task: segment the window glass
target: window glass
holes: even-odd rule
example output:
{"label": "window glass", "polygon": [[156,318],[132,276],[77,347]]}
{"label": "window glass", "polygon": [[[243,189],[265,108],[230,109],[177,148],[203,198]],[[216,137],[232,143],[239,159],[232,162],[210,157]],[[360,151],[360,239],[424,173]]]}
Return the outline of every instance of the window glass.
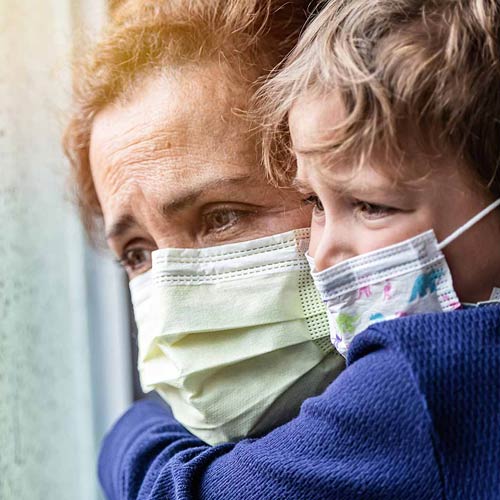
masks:
{"label": "window glass", "polygon": [[100,439],[111,423],[131,400],[130,351],[127,334],[128,320],[123,276],[112,264],[89,249],[67,192],[67,164],[62,155],[60,144],[61,131],[70,94],[69,62],[74,34],[81,20],[98,25],[97,13],[105,11],[98,1],[53,0],[42,2],[19,0],[15,2],[0,2],[0,59],[3,63],[0,78],[0,448],[0,496],[2,500],[46,499],[57,500],[92,500],[100,498],[96,475],[96,456]]}

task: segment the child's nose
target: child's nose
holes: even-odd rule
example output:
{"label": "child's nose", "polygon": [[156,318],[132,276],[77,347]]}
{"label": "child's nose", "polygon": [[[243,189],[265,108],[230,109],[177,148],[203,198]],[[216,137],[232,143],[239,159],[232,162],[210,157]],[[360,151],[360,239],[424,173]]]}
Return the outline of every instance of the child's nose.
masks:
{"label": "child's nose", "polygon": [[350,247],[349,228],[344,228],[342,224],[326,224],[321,234],[317,239],[313,249],[310,249],[310,253],[314,260],[314,264],[315,270],[319,272],[335,265],[355,255]]}

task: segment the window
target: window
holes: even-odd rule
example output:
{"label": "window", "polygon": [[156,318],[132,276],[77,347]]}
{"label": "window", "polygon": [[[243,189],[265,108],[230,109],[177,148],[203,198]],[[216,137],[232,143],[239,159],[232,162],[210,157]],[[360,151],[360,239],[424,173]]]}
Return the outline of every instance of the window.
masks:
{"label": "window", "polygon": [[64,0],[49,2],[16,1],[0,3],[0,57],[3,63],[0,84],[0,445],[0,498],[7,500],[41,499],[62,500],[94,500],[100,497],[96,474],[96,457],[101,436],[132,399],[128,305],[123,275],[111,262],[88,247],[74,209],[68,201],[66,181],[67,165],[60,148],[60,136],[70,92],[69,62],[73,37],[77,26],[98,27],[105,9],[104,0]]}

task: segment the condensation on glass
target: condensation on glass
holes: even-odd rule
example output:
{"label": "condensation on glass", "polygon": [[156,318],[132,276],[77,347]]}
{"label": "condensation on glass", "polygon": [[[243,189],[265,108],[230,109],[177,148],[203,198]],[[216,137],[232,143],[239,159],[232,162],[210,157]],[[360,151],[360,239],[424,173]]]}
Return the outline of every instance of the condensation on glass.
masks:
{"label": "condensation on glass", "polygon": [[[95,257],[86,246],[82,231],[66,193],[67,166],[61,155],[60,137],[64,116],[62,112],[69,102],[71,77],[68,66],[72,37],[78,22],[77,2],[68,0],[19,0],[15,2],[0,2],[0,179],[0,499],[5,500],[92,500],[100,498],[95,469],[98,444],[105,429],[130,400],[128,345],[118,337],[127,326],[125,302],[120,293],[123,288],[120,275],[100,258]],[[98,2],[83,2],[79,10],[91,5],[98,10]]]}

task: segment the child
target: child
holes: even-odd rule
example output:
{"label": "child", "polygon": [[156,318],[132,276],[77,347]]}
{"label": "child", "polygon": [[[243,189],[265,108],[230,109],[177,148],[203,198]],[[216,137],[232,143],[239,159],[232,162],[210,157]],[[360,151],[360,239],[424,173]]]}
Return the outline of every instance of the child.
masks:
{"label": "child", "polygon": [[[407,29],[400,27],[394,2],[331,2],[316,24],[315,38],[303,41],[301,53],[285,72],[300,82],[288,96],[295,99],[289,114],[291,141],[298,165],[295,183],[314,206],[310,251],[317,285],[330,309],[334,343],[344,355],[353,336],[374,322],[414,313],[457,309],[461,303],[476,303],[490,299],[500,284],[500,258],[495,251],[500,240],[500,211],[489,212],[499,204],[493,201],[500,196],[498,121],[500,117],[500,100],[497,96],[500,80],[498,27],[484,24],[496,22],[497,6],[488,13],[489,2],[443,2],[433,8],[433,2],[418,2],[420,8],[405,8]],[[470,228],[449,237],[476,216]],[[308,72],[304,78],[296,69],[302,63]],[[329,52],[320,51],[330,40]]]}
{"label": "child", "polygon": [[[266,142],[268,159],[280,148],[291,147],[298,163],[294,182],[314,208],[309,256],[314,279],[329,310],[332,343],[348,358],[348,365],[365,364],[366,376],[381,362],[391,364],[391,374],[414,382],[414,404],[424,409],[419,425],[429,424],[430,450],[435,455],[444,498],[500,498],[500,383],[500,307],[497,302],[500,283],[500,209],[500,177],[497,170],[500,163],[500,3],[489,1],[342,0],[329,2],[302,39],[289,61],[267,88],[267,112],[271,126]],[[408,416],[409,391],[401,387],[386,398],[400,399],[402,418]],[[454,311],[443,315],[429,314],[369,327],[380,321],[425,313]],[[399,443],[386,443],[389,449]],[[290,132],[283,125],[287,118]]]}

